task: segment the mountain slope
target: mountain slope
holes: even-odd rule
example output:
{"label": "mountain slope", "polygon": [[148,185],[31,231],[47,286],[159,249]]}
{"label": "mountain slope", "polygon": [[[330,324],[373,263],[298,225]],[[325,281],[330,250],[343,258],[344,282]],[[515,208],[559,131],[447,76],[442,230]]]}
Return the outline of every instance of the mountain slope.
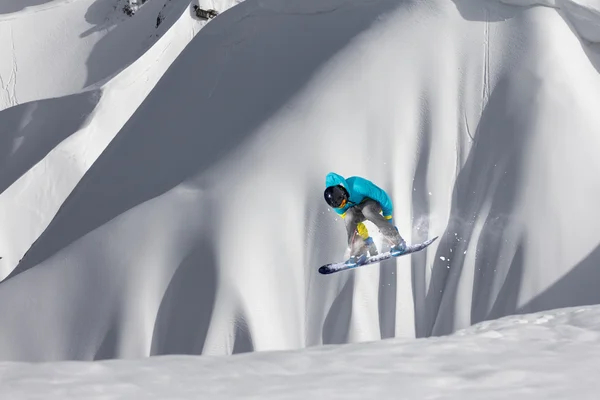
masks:
{"label": "mountain slope", "polygon": [[[130,117],[170,64],[205,23],[192,18],[186,2],[168,1],[158,8],[163,19],[159,27],[155,28],[158,1],[154,1],[154,10],[148,2],[132,19],[121,14],[118,28],[113,29],[110,34],[120,36],[110,40],[122,42],[120,46],[109,45],[110,54],[100,58],[107,61],[94,62],[94,68],[98,73],[116,75],[107,83],[100,85],[93,78],[90,86],[82,91],[71,85],[76,83],[81,70],[87,70],[83,62],[88,56],[86,52],[78,52],[75,58],[78,62],[54,54],[56,48],[84,48],[91,54],[97,54],[104,45],[77,39],[75,43],[57,40],[44,45],[28,44],[34,48],[42,47],[45,51],[37,52],[16,65],[12,75],[5,82],[14,83],[15,105],[0,114],[0,128],[3,133],[0,139],[0,213],[3,223],[0,227],[0,243],[2,250],[0,265],[0,278],[6,277],[49,223],[62,203],[89,167]],[[69,36],[79,35],[81,16],[74,11],[71,3],[60,3],[51,9],[22,14],[22,18],[0,21],[0,29],[17,27],[25,31],[30,32],[29,21],[33,19],[41,35],[16,34],[16,44],[28,38],[53,40],[56,36],[44,30],[57,28],[55,14],[66,20],[75,22],[62,30]],[[84,13],[101,21],[101,11],[111,4],[97,2]],[[39,98],[19,105],[24,93],[34,91]],[[124,63],[122,56],[138,58],[132,64]],[[68,78],[69,86],[61,83],[62,75]],[[40,80],[54,86],[45,90]],[[33,69],[34,76],[29,75],[24,65]],[[118,18],[116,10],[106,18]],[[128,34],[129,30],[136,30],[135,35]],[[135,54],[140,49],[144,49],[143,54]],[[63,70],[65,62],[69,67]]]}
{"label": "mountain slope", "polygon": [[[289,2],[248,0],[213,19],[185,48],[62,204],[61,209],[0,289],[0,357],[12,360],[92,359],[181,353],[224,354],[254,350],[288,349],[321,344],[445,334],[482,320],[518,312],[600,302],[596,288],[599,238],[594,234],[600,193],[596,156],[600,78],[595,64],[595,47],[579,39],[556,9],[545,7],[521,8],[488,1],[363,1],[341,0]],[[328,172],[365,176],[391,192],[395,205],[394,218],[401,232],[411,243],[436,234],[442,237],[425,252],[334,277],[317,275],[318,265],[341,258],[345,245],[344,225],[323,202],[324,176]]]}
{"label": "mountain slope", "polygon": [[[0,62],[0,110],[16,105],[38,100],[69,95],[80,92],[84,88],[105,82],[144,54],[171,26],[184,11],[189,15],[188,1],[176,0],[150,0],[131,18],[127,17],[119,6],[123,0],[31,1],[26,2],[10,0],[0,8],[0,54],[4,54]],[[162,23],[157,26],[157,17],[160,13],[163,18]]]}

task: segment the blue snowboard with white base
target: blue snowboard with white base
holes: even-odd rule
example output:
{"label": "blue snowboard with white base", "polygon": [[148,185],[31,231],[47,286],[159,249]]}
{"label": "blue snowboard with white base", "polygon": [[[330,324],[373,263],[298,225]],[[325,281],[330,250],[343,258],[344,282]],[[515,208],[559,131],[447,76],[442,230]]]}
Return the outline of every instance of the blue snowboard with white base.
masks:
{"label": "blue snowboard with white base", "polygon": [[434,242],[439,237],[437,236],[424,242],[407,246],[406,251],[394,257],[389,251],[370,257],[364,262],[360,264],[346,264],[346,262],[331,263],[324,265],[319,268],[319,273],[326,275],[360,267],[380,262],[391,258],[404,256],[422,250]]}

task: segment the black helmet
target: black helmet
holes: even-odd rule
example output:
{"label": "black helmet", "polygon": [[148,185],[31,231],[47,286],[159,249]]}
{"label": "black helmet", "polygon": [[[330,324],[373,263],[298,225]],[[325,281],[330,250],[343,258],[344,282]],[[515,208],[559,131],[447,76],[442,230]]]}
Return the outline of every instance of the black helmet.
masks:
{"label": "black helmet", "polygon": [[326,188],[324,194],[325,201],[333,208],[337,208],[341,206],[344,200],[348,201],[349,195],[346,189],[340,185],[335,186],[331,186]]}

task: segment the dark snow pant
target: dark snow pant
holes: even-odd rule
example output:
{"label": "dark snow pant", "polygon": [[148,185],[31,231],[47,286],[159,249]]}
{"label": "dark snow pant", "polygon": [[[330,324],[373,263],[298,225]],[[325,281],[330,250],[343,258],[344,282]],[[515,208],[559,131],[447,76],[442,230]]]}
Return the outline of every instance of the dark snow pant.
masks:
{"label": "dark snow pant", "polygon": [[379,203],[371,199],[368,199],[355,206],[348,209],[346,212],[345,220],[348,238],[348,244],[351,250],[351,255],[355,255],[359,253],[364,245],[364,239],[369,236],[366,228],[361,222],[369,221],[376,225],[382,234],[389,242],[391,246],[398,244],[402,241],[400,234],[392,223],[380,214],[381,210]]}

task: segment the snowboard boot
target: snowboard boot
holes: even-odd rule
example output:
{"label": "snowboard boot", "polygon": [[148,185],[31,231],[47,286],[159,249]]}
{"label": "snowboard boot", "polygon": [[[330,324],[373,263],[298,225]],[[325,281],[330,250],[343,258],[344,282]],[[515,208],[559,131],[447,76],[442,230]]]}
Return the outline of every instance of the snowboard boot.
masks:
{"label": "snowboard boot", "polygon": [[372,257],[378,254],[378,251],[376,246],[371,237],[367,237],[369,238],[365,239],[365,244],[367,247],[368,252],[370,257]]}
{"label": "snowboard boot", "polygon": [[361,254],[350,256],[350,257],[345,263],[345,265],[350,266],[358,266],[362,264],[368,259],[368,256],[365,252]]}
{"label": "snowboard boot", "polygon": [[392,256],[398,256],[406,252],[407,246],[405,241],[400,234],[398,228],[394,225],[394,230],[390,232],[386,238],[391,244],[391,246],[389,251]]}
{"label": "snowboard boot", "polygon": [[360,239],[358,240],[361,242],[355,241],[352,247],[352,251],[350,257],[344,264],[352,266],[360,265],[365,262],[368,258],[368,248],[367,244],[364,240]]}
{"label": "snowboard boot", "polygon": [[401,239],[399,243],[394,245],[390,248],[390,254],[393,256],[398,256],[402,254],[406,251],[407,247],[406,243],[404,239]]}

